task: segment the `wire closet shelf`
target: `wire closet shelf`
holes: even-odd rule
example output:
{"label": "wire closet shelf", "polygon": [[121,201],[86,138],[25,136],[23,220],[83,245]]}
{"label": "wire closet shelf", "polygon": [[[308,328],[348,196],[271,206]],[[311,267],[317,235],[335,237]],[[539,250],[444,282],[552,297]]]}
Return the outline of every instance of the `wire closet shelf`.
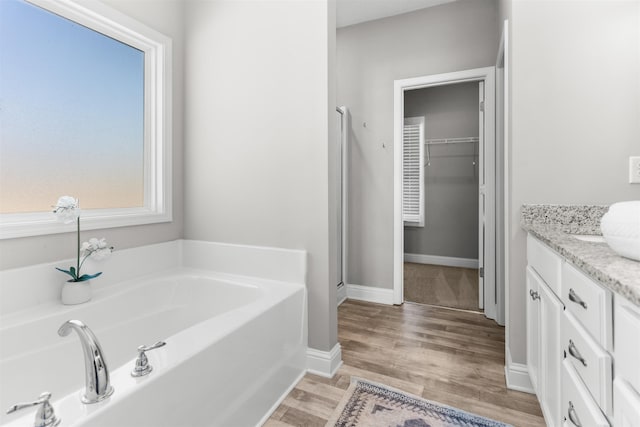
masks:
{"label": "wire closet shelf", "polygon": [[449,144],[472,143],[479,143],[479,137],[462,137],[460,138],[453,138],[431,139],[426,139],[425,142],[426,145],[434,145]]}
{"label": "wire closet shelf", "polygon": [[[426,151],[426,158],[427,156],[425,167],[431,165],[431,161],[430,146],[435,145],[457,144],[468,143],[472,143],[476,144],[479,143],[479,137],[463,137],[459,138],[452,138],[430,139],[425,139]],[[477,155],[475,151],[475,145],[474,147],[474,158],[471,164],[475,167],[476,163],[477,165],[475,158]]]}

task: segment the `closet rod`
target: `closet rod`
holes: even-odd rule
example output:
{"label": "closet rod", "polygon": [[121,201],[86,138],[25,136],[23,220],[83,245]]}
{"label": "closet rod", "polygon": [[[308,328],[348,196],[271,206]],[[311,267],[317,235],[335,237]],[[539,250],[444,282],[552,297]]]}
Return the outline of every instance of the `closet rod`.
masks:
{"label": "closet rod", "polygon": [[434,139],[429,139],[425,140],[425,144],[430,145],[452,144],[469,143],[479,143],[479,137],[466,137],[464,138],[456,138]]}

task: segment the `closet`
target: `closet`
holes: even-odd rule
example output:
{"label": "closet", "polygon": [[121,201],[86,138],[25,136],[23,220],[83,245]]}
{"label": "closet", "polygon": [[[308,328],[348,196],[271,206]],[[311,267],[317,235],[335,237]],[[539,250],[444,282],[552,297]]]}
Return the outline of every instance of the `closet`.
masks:
{"label": "closet", "polygon": [[483,82],[474,81],[404,91],[404,186],[405,200],[414,202],[402,205],[406,209],[414,209],[414,216],[405,216],[404,231],[404,301],[479,311],[482,307],[482,283],[479,277],[479,237],[482,230],[479,214],[479,169],[479,156],[482,145],[482,116]]}

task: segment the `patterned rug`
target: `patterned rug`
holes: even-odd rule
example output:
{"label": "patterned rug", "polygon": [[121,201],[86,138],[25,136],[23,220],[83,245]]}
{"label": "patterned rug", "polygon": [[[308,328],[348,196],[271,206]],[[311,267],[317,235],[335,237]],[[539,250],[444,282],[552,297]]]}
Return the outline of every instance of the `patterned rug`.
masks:
{"label": "patterned rug", "polygon": [[383,385],[356,378],[352,378],[350,387],[325,427],[456,427],[460,426],[469,427],[512,427],[506,424],[423,399]]}

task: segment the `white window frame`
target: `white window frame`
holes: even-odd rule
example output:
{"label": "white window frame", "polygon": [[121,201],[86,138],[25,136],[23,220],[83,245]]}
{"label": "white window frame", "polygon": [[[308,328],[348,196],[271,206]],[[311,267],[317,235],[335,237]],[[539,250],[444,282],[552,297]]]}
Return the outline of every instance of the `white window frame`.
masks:
{"label": "white window frame", "polygon": [[[425,162],[424,158],[425,152],[425,117],[411,117],[409,118],[404,118],[404,124],[403,128],[408,125],[419,126],[419,167],[418,171],[419,193],[419,202],[417,218],[411,217],[407,220],[407,215],[404,211],[404,188],[403,191],[403,214],[404,226],[417,227],[424,227],[425,221],[425,182],[424,184],[425,177],[424,170]],[[403,137],[402,143],[403,149],[403,156],[405,146],[404,135]],[[403,188],[404,186],[404,163],[403,165]]]}
{"label": "white window frame", "polygon": [[[136,48],[144,52],[144,179],[144,202],[143,207],[111,209],[87,209],[82,211],[82,228],[87,230],[166,222],[172,222],[172,42],[170,38],[96,0],[25,0],[30,3],[98,32]],[[74,224],[64,225],[58,222],[50,211],[33,213],[0,214],[0,239],[60,233],[76,230]],[[57,200],[52,200],[50,204],[55,205]]]}

